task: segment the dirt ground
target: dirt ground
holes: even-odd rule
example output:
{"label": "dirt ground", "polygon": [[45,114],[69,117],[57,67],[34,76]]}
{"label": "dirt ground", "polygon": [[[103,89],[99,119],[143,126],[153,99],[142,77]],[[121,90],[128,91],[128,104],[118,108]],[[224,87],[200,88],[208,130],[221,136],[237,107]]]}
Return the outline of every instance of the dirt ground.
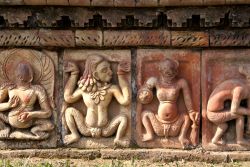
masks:
{"label": "dirt ground", "polygon": [[0,160],[0,167],[250,167],[250,161],[246,162],[241,162],[219,163],[219,164],[200,162],[194,162],[178,161],[163,163],[165,162],[152,162],[144,160],[111,160],[97,159],[93,160],[75,159],[52,159],[32,158],[20,159],[14,158],[16,159],[4,159]]}

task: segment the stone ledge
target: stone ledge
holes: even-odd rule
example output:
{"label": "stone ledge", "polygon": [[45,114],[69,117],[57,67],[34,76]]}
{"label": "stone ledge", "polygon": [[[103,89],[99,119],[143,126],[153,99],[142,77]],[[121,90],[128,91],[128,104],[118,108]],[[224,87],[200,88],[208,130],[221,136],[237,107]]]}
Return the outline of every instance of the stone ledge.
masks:
{"label": "stone ledge", "polygon": [[126,0],[129,2],[124,3],[123,0],[70,0],[0,0],[0,5],[45,5],[72,6],[95,6],[116,7],[152,7],[173,6],[197,6],[218,5],[226,5],[245,4],[250,4],[250,0],[160,0],[159,2],[155,0]]}
{"label": "stone ledge", "polygon": [[110,159],[129,160],[133,159],[142,160],[148,160],[154,162],[167,162],[183,160],[188,161],[194,161],[219,163],[223,162],[240,161],[250,161],[250,155],[249,151],[245,151],[221,152],[215,152],[203,151],[202,149],[188,150],[159,149],[115,149],[117,150],[111,149],[95,149],[85,150],[75,149],[59,148],[57,149],[36,149],[14,150],[1,150],[0,154],[0,158],[35,158],[33,157],[40,158],[61,158],[82,159],[91,160],[100,158],[105,159]]}

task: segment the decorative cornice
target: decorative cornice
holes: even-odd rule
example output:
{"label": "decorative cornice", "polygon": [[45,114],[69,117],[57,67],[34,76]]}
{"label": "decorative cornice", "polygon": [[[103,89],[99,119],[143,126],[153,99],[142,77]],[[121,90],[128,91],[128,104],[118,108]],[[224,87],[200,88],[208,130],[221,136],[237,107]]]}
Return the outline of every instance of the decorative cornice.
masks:
{"label": "decorative cornice", "polygon": [[174,6],[198,6],[219,5],[225,5],[246,4],[250,4],[250,0],[0,0],[0,5],[48,5],[69,6],[76,6],[97,7],[155,7]]}

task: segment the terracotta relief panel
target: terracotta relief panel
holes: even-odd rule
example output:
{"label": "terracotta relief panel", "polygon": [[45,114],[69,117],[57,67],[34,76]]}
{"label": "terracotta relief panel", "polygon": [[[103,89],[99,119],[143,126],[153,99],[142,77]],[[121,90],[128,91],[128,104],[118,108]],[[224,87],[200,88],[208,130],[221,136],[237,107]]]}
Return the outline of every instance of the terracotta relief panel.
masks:
{"label": "terracotta relief panel", "polygon": [[202,57],[203,57],[202,64],[203,68],[202,75],[202,104],[203,108],[202,110],[203,118],[202,133],[203,139],[202,143],[205,148],[211,150],[250,150],[250,122],[249,118],[250,112],[249,106],[250,98],[249,86],[250,82],[249,79],[250,67],[249,69],[250,61],[249,56],[250,50],[212,50],[210,51],[204,51]]}
{"label": "terracotta relief panel", "polygon": [[136,141],[140,147],[159,148],[191,148],[197,145],[198,143],[200,108],[200,52],[185,50],[137,50],[137,102],[136,125]]}
{"label": "terracotta relief panel", "polygon": [[45,51],[39,51],[28,49],[11,49],[9,50],[0,50],[0,119],[0,148],[12,148],[16,149],[25,148],[45,148],[56,147],[57,137],[55,130],[57,124],[55,119],[57,115],[55,109],[55,94],[54,90],[55,84],[55,71],[57,68],[57,55],[55,52]]}
{"label": "terracotta relief panel", "polygon": [[66,50],[64,54],[64,101],[62,110],[63,136],[63,143],[69,147],[88,148],[123,147],[128,147],[130,143],[131,129],[131,106],[131,87],[130,68],[131,64],[130,51],[114,51],[108,50],[104,51],[78,50]]}

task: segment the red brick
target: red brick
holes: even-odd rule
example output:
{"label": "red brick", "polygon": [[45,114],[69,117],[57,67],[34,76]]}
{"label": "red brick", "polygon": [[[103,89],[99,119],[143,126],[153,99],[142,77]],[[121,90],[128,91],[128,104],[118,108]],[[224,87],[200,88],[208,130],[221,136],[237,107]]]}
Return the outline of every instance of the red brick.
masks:
{"label": "red brick", "polygon": [[186,31],[172,31],[171,34],[171,45],[173,46],[182,47],[186,46],[193,47],[208,47],[209,45],[209,37],[208,33],[204,32],[200,32]]}
{"label": "red brick", "polygon": [[139,7],[154,7],[158,6],[158,0],[137,0],[136,2],[136,6]]}
{"label": "red brick", "polygon": [[47,5],[59,5],[68,6],[69,5],[69,1],[67,0],[47,0]]}
{"label": "red brick", "polygon": [[159,5],[162,6],[184,6],[182,5],[189,6],[198,5],[202,5],[203,0],[160,0],[160,1]]}
{"label": "red brick", "polygon": [[121,0],[114,0],[114,6],[119,7],[135,7],[135,0],[125,0],[127,1]]}
{"label": "red brick", "polygon": [[114,6],[114,5],[113,1],[115,0],[92,0],[91,2],[91,6]]}
{"label": "red brick", "polygon": [[226,0],[204,0],[203,4],[206,5],[222,5],[226,4]]}
{"label": "red brick", "polygon": [[77,30],[75,34],[76,44],[76,46],[102,46],[102,31],[94,30]]}
{"label": "red brick", "polygon": [[170,46],[170,33],[169,31],[153,30],[142,30],[144,31],[138,30],[125,30],[123,31],[104,31],[104,46],[142,46],[146,45],[159,46]]}
{"label": "red brick", "polygon": [[69,30],[41,30],[43,29],[39,30],[40,44],[42,46],[50,46],[67,47],[74,47],[75,45],[75,36],[73,32]]}
{"label": "red brick", "polygon": [[46,0],[24,0],[24,4],[27,5],[46,5]]}
{"label": "red brick", "polygon": [[69,5],[72,6],[90,6],[90,0],[69,0]]}

